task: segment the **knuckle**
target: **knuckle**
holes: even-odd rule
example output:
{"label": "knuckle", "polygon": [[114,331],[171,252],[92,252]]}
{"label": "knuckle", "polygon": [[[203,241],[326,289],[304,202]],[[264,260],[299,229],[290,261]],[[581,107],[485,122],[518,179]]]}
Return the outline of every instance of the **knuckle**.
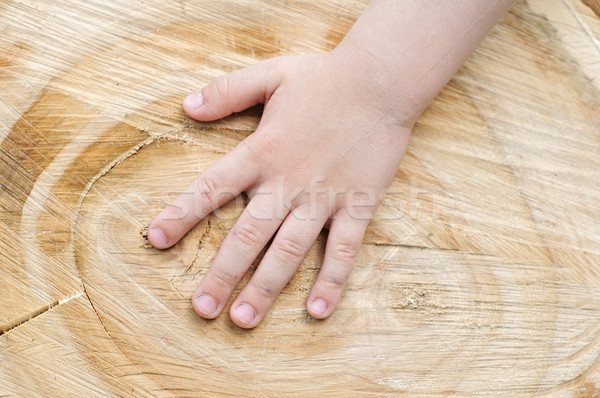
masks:
{"label": "knuckle", "polygon": [[[170,203],[164,210],[160,215],[161,219],[161,223],[167,223],[176,222],[179,224],[184,224],[184,220],[190,211],[189,206],[185,204],[176,204]],[[150,228],[154,228],[157,225],[151,225]],[[166,234],[168,231],[163,230]]]}
{"label": "knuckle", "polygon": [[301,260],[303,252],[302,246],[297,240],[285,238],[282,238],[275,242],[273,248],[275,256],[280,260],[284,262],[298,262]]}
{"label": "knuckle", "polygon": [[233,238],[237,241],[241,243],[248,248],[256,246],[260,243],[260,233],[259,229],[255,226],[251,224],[243,224],[239,226],[234,226],[231,232]]}
{"label": "knuckle", "polygon": [[230,272],[224,271],[216,271],[211,275],[212,283],[216,288],[223,288],[230,289],[236,286],[239,280],[239,276]]}
{"label": "knuckle", "polygon": [[215,88],[217,95],[221,98],[227,98],[229,94],[230,86],[230,78],[229,74],[228,74],[217,77],[214,82]]}
{"label": "knuckle", "polygon": [[359,248],[354,244],[346,242],[335,242],[333,248],[333,256],[337,259],[341,261],[346,262],[355,260],[358,254]]}
{"label": "knuckle", "polygon": [[328,274],[323,277],[320,282],[324,285],[327,290],[343,290],[345,287],[347,278],[341,277],[336,277],[336,276],[332,274]]}
{"label": "knuckle", "polygon": [[264,283],[257,281],[250,281],[249,284],[255,296],[258,296],[260,298],[268,300],[266,301],[272,300],[276,297],[279,292],[280,291],[264,284]]}
{"label": "knuckle", "polygon": [[197,180],[196,187],[199,194],[202,200],[206,200],[213,208],[218,207],[218,199],[219,193],[217,189],[218,185],[214,178],[206,177],[202,177]]}
{"label": "knuckle", "polygon": [[281,153],[281,146],[276,137],[275,139],[263,140],[260,143],[260,145],[256,145],[255,151],[261,161],[265,162],[265,161],[269,162],[278,156],[277,155]]}

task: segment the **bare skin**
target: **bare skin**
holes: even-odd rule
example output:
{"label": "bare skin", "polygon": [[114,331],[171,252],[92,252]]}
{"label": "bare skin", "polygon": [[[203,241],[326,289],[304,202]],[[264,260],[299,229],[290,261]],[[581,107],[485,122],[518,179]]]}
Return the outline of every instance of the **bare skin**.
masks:
{"label": "bare skin", "polygon": [[231,305],[230,318],[241,328],[254,328],[262,319],[277,296],[296,271],[324,226],[330,229],[320,272],[307,300],[307,310],[314,318],[326,318],[332,313],[340,299],[360,248],[365,230],[402,160],[412,128],[419,115],[503,14],[510,8],[513,0],[432,2],[374,0],[339,46],[329,53],[274,58],[218,78],[200,91],[187,97],[183,105],[188,115],[200,121],[216,120],[260,103],[265,104],[263,116],[256,131],[233,150],[210,166],[170,205],[150,223],[148,238],[153,247],[163,249],[172,246],[203,218],[242,192],[248,193],[249,203],[223,242],[219,252],[191,300],[195,310],[203,318],[215,318],[222,312],[234,289],[257,256],[274,235],[273,241],[251,279]]}

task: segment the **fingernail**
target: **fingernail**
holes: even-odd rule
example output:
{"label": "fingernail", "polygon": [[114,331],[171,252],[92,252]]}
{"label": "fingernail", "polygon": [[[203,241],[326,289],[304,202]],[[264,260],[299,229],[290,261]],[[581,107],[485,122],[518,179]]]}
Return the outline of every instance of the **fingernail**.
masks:
{"label": "fingernail", "polygon": [[155,248],[159,248],[159,249],[167,247],[167,239],[163,231],[159,228],[153,228],[148,231],[148,236],[147,236],[149,241]]}
{"label": "fingernail", "polygon": [[214,314],[216,311],[218,306],[216,300],[211,296],[205,294],[200,296],[196,300],[195,305],[197,310],[202,313],[209,316]]}
{"label": "fingernail", "polygon": [[201,93],[202,92],[197,92],[186,97],[183,102],[186,109],[192,110],[196,110],[200,108],[203,104],[203,97]]}
{"label": "fingernail", "polygon": [[247,324],[252,324],[256,316],[256,313],[253,307],[248,304],[241,304],[236,308],[234,313],[240,322]]}
{"label": "fingernail", "polygon": [[326,301],[320,298],[315,299],[311,304],[310,302],[310,308],[312,313],[320,315],[324,315],[325,314],[327,309],[327,305]]}

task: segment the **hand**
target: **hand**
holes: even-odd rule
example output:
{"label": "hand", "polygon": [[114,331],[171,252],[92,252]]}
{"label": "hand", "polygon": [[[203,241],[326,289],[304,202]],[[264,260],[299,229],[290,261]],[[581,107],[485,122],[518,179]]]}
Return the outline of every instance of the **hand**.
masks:
{"label": "hand", "polygon": [[231,306],[230,315],[233,322],[242,328],[252,328],[260,322],[277,296],[296,271],[324,226],[330,229],[322,267],[307,300],[308,313],[316,318],[328,318],[339,301],[360,247],[365,230],[386,189],[394,177],[404,153],[412,124],[400,122],[392,117],[390,95],[382,87],[373,87],[372,78],[351,63],[347,51],[335,50],[327,54],[278,57],[217,78],[200,92],[184,99],[184,110],[193,118],[202,121],[218,119],[260,103],[265,103],[263,116],[256,131],[233,150],[210,166],[169,206],[150,223],[148,237],[154,247],[163,249],[171,246],[204,217],[242,192],[246,192],[250,201],[223,242],[219,252],[192,299],[195,311],[204,318],[215,318],[220,314],[241,278],[274,234],[273,242],[252,277]]}
{"label": "hand", "polygon": [[198,93],[184,99],[184,108],[191,117],[203,121],[218,119],[260,103],[265,104],[263,117],[256,131],[233,150],[208,168],[169,206],[151,222],[148,235],[151,244],[158,248],[169,248],[201,219],[243,191],[247,192],[250,202],[224,241],[220,250],[193,297],[194,308],[201,317],[213,318],[219,315],[240,279],[273,235],[274,240],[252,277],[231,306],[230,315],[236,325],[246,328],[255,327],[301,263],[323,227],[328,226],[330,230],[320,273],[308,297],[307,310],[314,318],[325,318],[331,314],[340,298],[358,252],[366,227],[402,159],[412,127],[417,117],[501,16],[508,10],[514,0],[498,0],[491,2],[454,1],[451,7],[425,6],[419,2],[373,0],[337,48],[328,54],[276,58],[218,78]]}

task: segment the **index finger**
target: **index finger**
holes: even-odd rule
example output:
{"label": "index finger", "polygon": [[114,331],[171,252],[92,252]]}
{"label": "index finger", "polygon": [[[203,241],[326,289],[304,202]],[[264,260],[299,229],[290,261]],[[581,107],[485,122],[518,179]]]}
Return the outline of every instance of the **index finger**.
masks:
{"label": "index finger", "polygon": [[201,220],[213,211],[228,202],[253,184],[258,178],[258,167],[250,149],[243,142],[230,152],[216,161],[203,172],[170,204],[157,215],[150,224],[148,230],[148,240],[155,248],[162,249],[168,248],[176,243],[194,226]]}

